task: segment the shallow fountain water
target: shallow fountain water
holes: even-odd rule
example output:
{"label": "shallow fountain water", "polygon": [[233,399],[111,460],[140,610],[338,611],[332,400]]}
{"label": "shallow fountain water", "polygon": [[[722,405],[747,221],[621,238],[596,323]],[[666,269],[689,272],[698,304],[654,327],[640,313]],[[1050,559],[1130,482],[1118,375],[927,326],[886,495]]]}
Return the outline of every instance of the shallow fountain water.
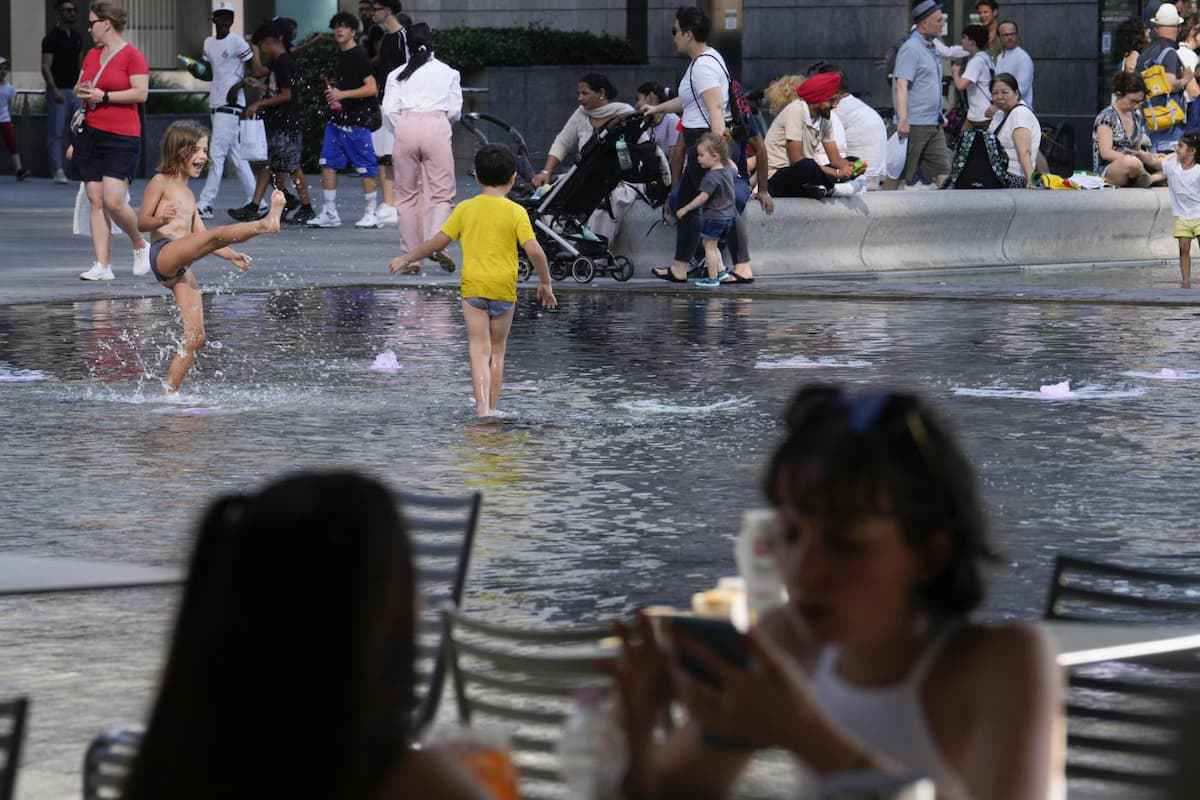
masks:
{"label": "shallow fountain water", "polygon": [[[160,381],[179,334],[172,306],[159,299],[0,307],[0,415],[4,432],[0,548],[16,552],[162,564],[184,560],[196,514],[215,493],[245,490],[280,472],[301,467],[354,466],[379,474],[396,486],[431,493],[480,489],[486,498],[467,607],[498,619],[600,619],[649,603],[685,603],[690,593],[733,571],[732,539],[742,509],[759,504],[758,471],[780,430],[777,420],[789,394],[803,381],[839,381],[854,387],[885,385],[920,390],[953,420],[977,466],[1003,558],[985,614],[994,617],[1032,617],[1040,612],[1053,554],[1058,551],[1164,566],[1194,549],[1196,460],[1191,436],[1200,384],[1183,379],[1200,373],[1190,334],[1194,317],[1174,309],[1096,306],[759,300],[618,295],[565,295],[560,313],[544,313],[522,300],[510,341],[505,391],[497,418],[474,420],[461,311],[453,294],[412,290],[329,289],[210,297],[207,304],[209,345],[179,398],[163,397]],[[40,701],[30,760],[75,772],[86,739],[107,721],[137,718],[154,676],[173,593],[157,590],[0,601],[0,688],[31,691]],[[1039,403],[1039,387],[1070,377],[1070,400]]]}

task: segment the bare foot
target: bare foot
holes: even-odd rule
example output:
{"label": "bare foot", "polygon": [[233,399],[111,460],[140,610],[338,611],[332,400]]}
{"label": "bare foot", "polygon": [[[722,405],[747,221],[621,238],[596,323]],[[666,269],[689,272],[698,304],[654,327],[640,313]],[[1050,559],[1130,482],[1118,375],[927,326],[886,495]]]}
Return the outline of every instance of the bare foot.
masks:
{"label": "bare foot", "polygon": [[283,192],[279,190],[275,190],[271,195],[270,208],[267,216],[260,221],[262,231],[265,233],[276,233],[280,231],[281,227],[281,218],[286,201],[286,198]]}

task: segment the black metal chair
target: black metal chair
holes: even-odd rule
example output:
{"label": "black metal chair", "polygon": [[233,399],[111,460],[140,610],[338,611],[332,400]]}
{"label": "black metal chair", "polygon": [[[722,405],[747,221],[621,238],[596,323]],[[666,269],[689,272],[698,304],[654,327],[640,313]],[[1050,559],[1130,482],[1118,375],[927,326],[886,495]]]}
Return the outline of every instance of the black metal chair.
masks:
{"label": "black metal chair", "polygon": [[144,728],[136,725],[110,727],[93,739],[85,753],[82,772],[83,782],[83,800],[119,800],[123,795],[125,782],[129,775],[144,734]]}
{"label": "black metal chair", "polygon": [[451,497],[400,492],[396,494],[401,503],[412,544],[422,606],[417,635],[417,653],[418,707],[414,710],[413,727],[418,732],[428,726],[435,716],[442,697],[446,672],[446,641],[439,610],[446,607],[458,609],[464,592],[482,500],[480,493]]}
{"label": "black metal chair", "polygon": [[613,634],[610,626],[560,628],[538,627],[522,628],[485,622],[446,608],[443,612],[451,668],[460,721],[466,725],[483,719],[500,723],[508,734],[511,750],[521,778],[522,798],[562,797],[565,791],[556,752],[557,744],[578,690],[591,687],[606,688],[611,682],[600,663],[617,651],[602,649],[601,642]]}
{"label": "black metal chair", "polygon": [[1200,621],[1200,601],[1189,597],[1200,597],[1200,576],[1127,567],[1058,555],[1056,561],[1045,613],[1045,619],[1086,622],[1115,622],[1146,623],[1151,613],[1155,624]]}
{"label": "black metal chair", "polygon": [[29,701],[25,696],[0,701],[0,800],[14,800],[16,793],[16,784],[24,738]]}

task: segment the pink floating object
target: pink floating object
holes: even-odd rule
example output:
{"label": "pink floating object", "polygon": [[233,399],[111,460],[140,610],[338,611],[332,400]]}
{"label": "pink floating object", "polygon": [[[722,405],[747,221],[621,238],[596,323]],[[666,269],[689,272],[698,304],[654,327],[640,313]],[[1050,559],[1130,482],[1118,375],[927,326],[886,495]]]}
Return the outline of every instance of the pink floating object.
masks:
{"label": "pink floating object", "polygon": [[1042,397],[1051,398],[1064,398],[1072,396],[1069,380],[1056,384],[1040,386],[1039,392]]}
{"label": "pink floating object", "polygon": [[390,350],[378,354],[369,369],[376,372],[383,372],[387,373],[399,371],[401,366],[394,352]]}

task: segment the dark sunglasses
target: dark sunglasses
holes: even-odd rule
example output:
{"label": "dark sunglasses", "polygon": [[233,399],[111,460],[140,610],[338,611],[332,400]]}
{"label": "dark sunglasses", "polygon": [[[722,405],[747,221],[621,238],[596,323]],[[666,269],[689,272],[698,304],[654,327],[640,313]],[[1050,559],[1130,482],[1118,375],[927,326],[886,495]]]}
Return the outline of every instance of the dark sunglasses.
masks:
{"label": "dark sunglasses", "polygon": [[98,19],[94,20],[89,20],[88,27],[90,29],[95,25],[104,22],[109,21],[104,19]]}

